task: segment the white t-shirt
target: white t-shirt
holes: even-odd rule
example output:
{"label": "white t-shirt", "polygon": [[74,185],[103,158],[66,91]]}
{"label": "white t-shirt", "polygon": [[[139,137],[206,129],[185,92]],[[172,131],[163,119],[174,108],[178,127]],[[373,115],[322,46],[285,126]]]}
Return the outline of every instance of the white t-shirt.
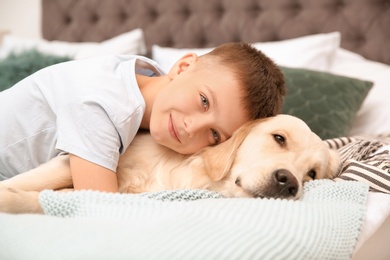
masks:
{"label": "white t-shirt", "polygon": [[19,82],[11,88],[0,93],[0,180],[8,178],[36,167],[63,152],[70,153],[107,168],[116,171],[119,155],[124,152],[133,139],[139,128],[145,109],[145,102],[137,84],[135,73],[149,76],[162,75],[162,71],[155,62],[142,56],[125,55],[123,56],[111,56],[67,62],[48,67],[39,71]]}

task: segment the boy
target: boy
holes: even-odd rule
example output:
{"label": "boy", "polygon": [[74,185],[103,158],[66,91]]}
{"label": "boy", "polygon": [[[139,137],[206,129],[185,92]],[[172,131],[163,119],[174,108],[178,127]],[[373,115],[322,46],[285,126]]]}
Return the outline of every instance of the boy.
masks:
{"label": "boy", "polygon": [[139,129],[148,129],[156,142],[183,154],[192,154],[209,145],[214,145],[227,140],[238,127],[248,120],[275,115],[280,112],[285,91],[283,74],[271,60],[259,51],[244,43],[230,43],[219,46],[209,53],[199,57],[191,52],[178,60],[165,76],[156,63],[144,57],[136,56],[114,56],[67,62],[48,67],[24,79],[11,88],[0,93],[0,120],[2,124],[0,135],[0,179],[6,179],[35,167],[62,153],[69,153],[71,172],[75,189],[88,189],[117,192],[118,185],[115,173],[120,154],[124,152]]}

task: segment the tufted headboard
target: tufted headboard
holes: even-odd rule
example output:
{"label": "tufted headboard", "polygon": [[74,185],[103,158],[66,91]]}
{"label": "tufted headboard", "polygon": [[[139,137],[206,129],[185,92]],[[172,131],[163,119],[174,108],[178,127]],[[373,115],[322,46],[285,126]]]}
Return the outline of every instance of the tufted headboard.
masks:
{"label": "tufted headboard", "polygon": [[77,42],[90,41],[101,41],[136,28],[143,28],[148,51],[154,43],[166,47],[186,48],[205,47],[213,47],[225,42],[240,41],[250,42],[283,40],[311,34],[340,31],[342,36],[341,46],[345,48],[360,54],[369,59],[390,64],[390,0],[209,0],[42,0],[42,29],[43,37],[49,40],[57,40]]}

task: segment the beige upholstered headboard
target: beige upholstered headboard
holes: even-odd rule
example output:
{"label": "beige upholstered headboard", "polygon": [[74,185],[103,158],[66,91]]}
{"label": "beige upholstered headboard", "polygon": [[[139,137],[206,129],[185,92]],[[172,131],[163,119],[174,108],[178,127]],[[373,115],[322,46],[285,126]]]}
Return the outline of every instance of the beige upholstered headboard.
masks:
{"label": "beige upholstered headboard", "polygon": [[42,27],[44,39],[52,40],[75,41],[101,41],[136,28],[143,28],[146,42],[149,51],[152,44],[179,48],[212,47],[225,42],[240,41],[250,42],[283,40],[306,35],[336,31],[340,31],[342,36],[342,47],[361,54],[367,58],[385,63],[390,64],[390,0],[42,0]]}

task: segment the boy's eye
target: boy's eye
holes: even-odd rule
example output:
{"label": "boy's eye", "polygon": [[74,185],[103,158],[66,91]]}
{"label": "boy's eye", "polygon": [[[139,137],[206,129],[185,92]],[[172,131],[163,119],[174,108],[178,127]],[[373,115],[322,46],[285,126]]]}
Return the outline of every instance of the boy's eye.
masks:
{"label": "boy's eye", "polygon": [[202,104],[205,109],[206,110],[207,110],[209,106],[209,102],[206,96],[202,94],[200,95]]}
{"label": "boy's eye", "polygon": [[213,137],[215,141],[215,145],[216,144],[220,143],[220,139],[221,141],[219,133],[215,130],[213,129],[211,129]]}

